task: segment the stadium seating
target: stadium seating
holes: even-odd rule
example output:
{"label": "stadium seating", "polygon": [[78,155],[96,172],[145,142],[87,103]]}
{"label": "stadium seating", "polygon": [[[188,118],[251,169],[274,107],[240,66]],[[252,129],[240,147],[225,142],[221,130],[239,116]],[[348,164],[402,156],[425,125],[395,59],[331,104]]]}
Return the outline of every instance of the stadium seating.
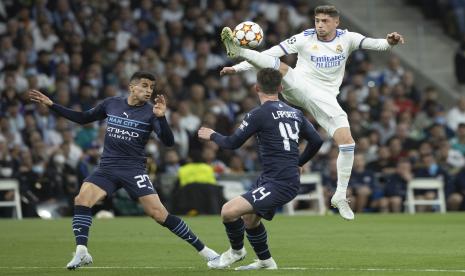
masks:
{"label": "stadium seating", "polygon": [[322,184],[321,174],[318,173],[302,174],[301,177],[301,190],[305,193],[299,193],[292,201],[285,205],[283,210],[285,214],[293,215],[302,212],[309,213],[309,210],[302,211],[298,211],[294,210],[294,206],[297,201],[308,201],[310,202],[315,201],[318,207],[317,214],[324,215],[326,211],[325,203]]}
{"label": "stadium seating", "polygon": [[243,186],[243,185],[240,181],[230,180],[218,180],[217,184],[223,187],[223,194],[226,200],[230,200],[237,196],[238,196],[246,192],[246,191]]}
{"label": "stadium seating", "polygon": [[15,208],[15,212],[16,216],[18,219],[22,219],[21,201],[19,191],[19,184],[17,180],[13,179],[7,179],[3,180],[0,180],[0,190],[5,191],[14,191],[14,199],[10,201],[0,201],[0,207],[11,207]]}
{"label": "stadium seating", "polygon": [[[415,206],[420,205],[424,205],[439,206],[439,210],[442,214],[446,212],[446,208],[444,190],[444,183],[441,179],[427,178],[415,178],[410,181],[407,186],[407,195],[405,205],[407,211],[411,214],[415,214]],[[415,199],[414,194],[414,190],[436,190],[438,195],[436,199]]]}

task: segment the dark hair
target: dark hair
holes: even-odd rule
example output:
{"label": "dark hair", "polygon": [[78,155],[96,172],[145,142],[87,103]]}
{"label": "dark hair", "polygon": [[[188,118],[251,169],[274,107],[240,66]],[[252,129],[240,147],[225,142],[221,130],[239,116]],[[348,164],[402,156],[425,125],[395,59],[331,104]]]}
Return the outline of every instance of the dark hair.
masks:
{"label": "dark hair", "polygon": [[331,5],[320,5],[322,6],[318,6],[314,9],[314,13],[315,15],[320,14],[325,14],[330,16],[331,17],[339,17],[339,12],[336,8],[335,6]]}
{"label": "dark hair", "polygon": [[154,74],[151,73],[146,71],[137,71],[132,75],[130,79],[130,83],[134,81],[138,81],[143,78],[148,79],[152,81],[155,81],[156,79],[154,75]]}
{"label": "dark hair", "polygon": [[277,70],[270,68],[265,68],[260,70],[259,70],[257,74],[257,83],[265,94],[277,94],[279,91],[279,87],[281,84],[282,78],[282,74]]}

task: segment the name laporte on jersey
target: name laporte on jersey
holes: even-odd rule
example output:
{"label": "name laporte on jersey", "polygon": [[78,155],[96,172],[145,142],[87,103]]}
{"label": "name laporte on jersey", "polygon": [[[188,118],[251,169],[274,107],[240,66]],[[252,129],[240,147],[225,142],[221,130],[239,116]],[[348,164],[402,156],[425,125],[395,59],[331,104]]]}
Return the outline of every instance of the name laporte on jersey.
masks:
{"label": "name laporte on jersey", "polygon": [[273,119],[278,120],[276,119],[285,118],[291,118],[298,119],[298,117],[295,111],[276,111],[276,115],[275,112],[272,112]]}

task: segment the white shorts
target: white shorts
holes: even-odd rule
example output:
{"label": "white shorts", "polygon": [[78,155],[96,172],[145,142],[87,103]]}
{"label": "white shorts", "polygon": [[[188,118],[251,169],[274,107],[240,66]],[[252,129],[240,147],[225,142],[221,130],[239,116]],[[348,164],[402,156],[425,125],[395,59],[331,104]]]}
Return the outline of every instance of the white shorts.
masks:
{"label": "white shorts", "polygon": [[346,112],[341,107],[337,101],[336,97],[328,92],[324,91],[318,91],[317,87],[308,81],[295,70],[289,67],[289,70],[283,78],[283,83],[284,89],[282,93],[284,98],[292,104],[303,108],[309,112],[313,116],[320,126],[324,128],[331,137],[338,128],[346,127],[350,127]]}

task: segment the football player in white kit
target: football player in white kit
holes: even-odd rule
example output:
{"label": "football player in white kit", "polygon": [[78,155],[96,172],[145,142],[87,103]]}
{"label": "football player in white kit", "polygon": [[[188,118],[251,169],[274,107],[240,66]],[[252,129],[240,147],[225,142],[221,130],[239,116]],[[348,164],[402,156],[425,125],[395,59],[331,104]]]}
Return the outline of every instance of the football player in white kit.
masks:
{"label": "football player in white kit", "polygon": [[[382,51],[388,50],[399,43],[404,43],[403,36],[395,32],[388,34],[385,39],[368,38],[358,33],[337,29],[339,22],[339,12],[335,7],[326,5],[315,7],[315,28],[306,30],[261,53],[256,51],[239,47],[234,43],[232,30],[227,27],[223,28],[221,37],[230,58],[242,58],[246,60],[231,67],[225,67],[221,70],[220,75],[231,74],[248,70],[254,67],[261,68],[271,67],[280,71],[283,76],[284,89],[282,93],[286,100],[309,111],[316,120],[331,136],[339,147],[339,154],[337,160],[337,169],[338,179],[336,192],[331,199],[331,204],[338,209],[340,214],[344,219],[353,220],[354,214],[350,207],[346,198],[346,192],[351,173],[354,158],[355,142],[351,134],[347,115],[337,101],[336,97],[339,93],[339,88],[342,82],[347,59],[351,52],[358,49],[366,49]],[[294,69],[279,61],[279,57],[297,52],[297,63]]]}

